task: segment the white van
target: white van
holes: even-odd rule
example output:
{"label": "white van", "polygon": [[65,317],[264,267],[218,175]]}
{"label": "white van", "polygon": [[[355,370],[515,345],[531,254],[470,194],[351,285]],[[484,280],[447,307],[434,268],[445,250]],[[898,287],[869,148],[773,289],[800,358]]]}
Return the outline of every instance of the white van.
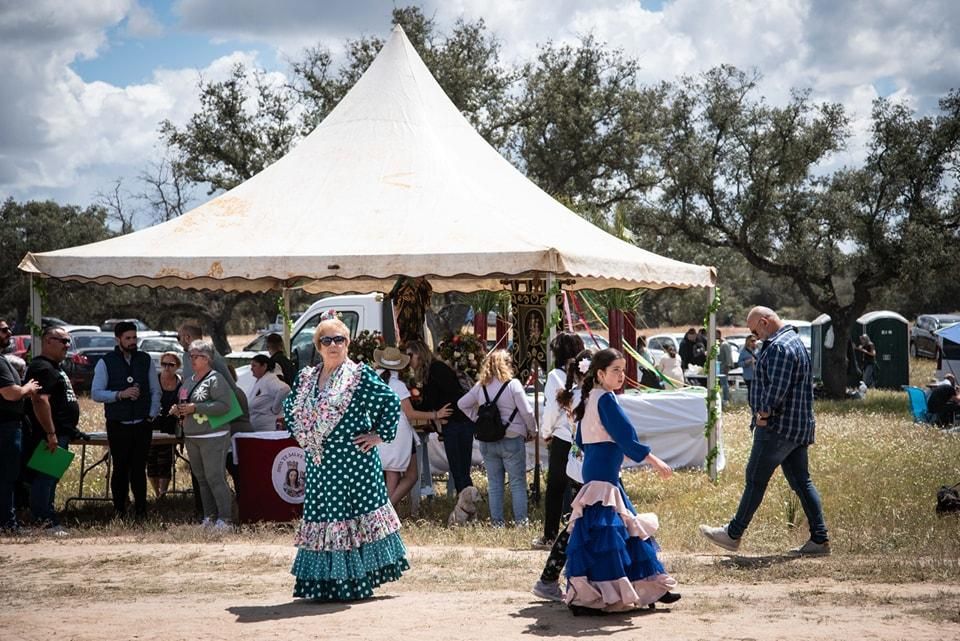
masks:
{"label": "white van", "polygon": [[336,311],[337,315],[350,329],[350,338],[354,339],[358,333],[364,330],[381,332],[388,344],[396,344],[397,337],[393,317],[392,302],[382,293],[361,295],[344,295],[325,298],[314,303],[297,320],[291,332],[290,357],[298,370],[316,363],[317,355],[312,339],[314,331],[319,323],[321,315],[330,310]]}
{"label": "white van", "polygon": [[[345,295],[328,297],[313,303],[296,321],[291,331],[290,348],[290,357],[298,371],[306,366],[316,364],[318,356],[312,340],[314,331],[319,323],[321,315],[330,310],[335,311],[339,318],[350,328],[350,338],[354,339],[361,331],[365,330],[381,332],[388,344],[396,344],[396,330],[394,322],[392,302],[382,292],[362,295]],[[252,389],[254,381],[248,364],[237,368],[238,386],[246,392]]]}

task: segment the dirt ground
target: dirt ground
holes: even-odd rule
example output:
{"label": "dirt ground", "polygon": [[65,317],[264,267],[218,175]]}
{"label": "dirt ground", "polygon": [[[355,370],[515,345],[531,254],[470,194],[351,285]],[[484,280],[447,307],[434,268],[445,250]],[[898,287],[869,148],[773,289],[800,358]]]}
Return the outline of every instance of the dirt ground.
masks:
{"label": "dirt ground", "polygon": [[[186,640],[347,639],[431,641],[509,640],[533,637],[556,639],[599,637],[618,639],[886,640],[908,639],[912,641],[960,639],[960,586],[920,583],[894,585],[844,581],[818,570],[818,560],[803,560],[806,579],[789,583],[715,583],[681,584],[682,600],[675,605],[630,614],[576,618],[562,605],[538,600],[528,592],[545,558],[543,552],[465,547],[410,547],[411,570],[401,581],[380,588],[375,599],[347,604],[318,604],[291,599],[292,579],[288,572],[294,549],[290,545],[252,543],[229,537],[189,543],[147,543],[116,537],[107,539],[51,540],[4,540],[0,545],[0,639],[49,641],[134,639],[164,641]],[[725,556],[687,555],[673,562],[715,564]]]}

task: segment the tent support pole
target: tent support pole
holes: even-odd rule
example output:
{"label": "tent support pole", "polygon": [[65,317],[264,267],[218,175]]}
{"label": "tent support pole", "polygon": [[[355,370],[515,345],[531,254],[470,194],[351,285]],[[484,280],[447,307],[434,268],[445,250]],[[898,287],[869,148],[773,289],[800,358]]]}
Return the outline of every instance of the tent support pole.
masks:
{"label": "tent support pole", "polygon": [[285,354],[290,355],[290,324],[289,319],[291,318],[290,307],[290,288],[286,287],[282,287],[283,319],[283,330],[282,334],[284,350]]}
{"label": "tent support pole", "polygon": [[[709,363],[710,366],[707,373],[708,417],[712,408],[716,408],[717,419],[708,437],[707,449],[708,453],[716,449],[719,439],[719,433],[722,424],[721,417],[722,408],[720,395],[717,386],[717,363],[716,358]],[[711,287],[707,289],[708,297],[708,305],[710,309],[708,320],[707,337],[708,341],[707,346],[708,354],[713,353],[713,349],[716,342],[716,313],[712,310],[715,293],[715,288]],[[711,457],[707,472],[711,481],[716,481],[718,477],[717,462],[717,457]]]}
{"label": "tent support pole", "polygon": [[31,351],[32,357],[36,357],[40,355],[41,347],[37,333],[42,326],[42,302],[39,293],[35,287],[34,278],[34,274],[29,274],[29,285],[30,295],[29,299],[30,305],[30,317]]}
{"label": "tent support pole", "polygon": [[[556,295],[548,295],[546,301],[546,316],[547,320],[546,337],[547,342],[546,357],[546,371],[551,372],[555,366],[553,362],[553,355],[549,347],[557,333],[556,327],[552,320],[557,312]],[[556,280],[556,275],[549,271],[545,276],[546,286],[546,291],[551,293],[555,286]]]}

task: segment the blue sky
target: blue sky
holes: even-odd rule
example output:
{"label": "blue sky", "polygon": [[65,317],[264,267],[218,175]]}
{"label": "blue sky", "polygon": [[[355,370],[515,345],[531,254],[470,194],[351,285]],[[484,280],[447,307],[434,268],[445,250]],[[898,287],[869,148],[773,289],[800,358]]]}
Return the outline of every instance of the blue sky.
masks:
{"label": "blue sky", "polygon": [[[322,43],[338,56],[346,39],[388,33],[392,0],[171,0],[30,0],[0,0],[0,64],[5,98],[0,103],[0,198],[52,199],[86,206],[119,179],[135,191],[137,174],[162,157],[156,129],[162,119],[183,124],[197,108],[197,80],[223,78],[237,61],[257,65],[283,77],[304,47]],[[854,119],[855,138],[848,153],[836,162],[854,161],[862,149],[871,102],[879,95],[907,103],[923,114],[935,109],[937,99],[960,82],[960,2],[945,0],[842,2],[827,0],[425,0],[419,4],[444,32],[459,18],[482,19],[502,43],[502,56],[508,63],[529,60],[544,41],[572,42],[589,33],[639,59],[644,82],[675,79],[679,74],[695,74],[725,62],[763,73],[762,92],[771,103],[784,101],[792,88],[809,88],[816,99],[842,102]]]}

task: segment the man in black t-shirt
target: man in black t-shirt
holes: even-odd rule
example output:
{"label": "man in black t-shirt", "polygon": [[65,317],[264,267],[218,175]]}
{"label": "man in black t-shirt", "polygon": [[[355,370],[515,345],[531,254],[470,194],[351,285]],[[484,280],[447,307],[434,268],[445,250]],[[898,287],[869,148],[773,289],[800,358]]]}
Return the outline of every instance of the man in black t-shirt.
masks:
{"label": "man in black t-shirt", "polygon": [[[70,343],[70,336],[63,327],[51,326],[44,329],[41,335],[41,355],[33,359],[28,367],[26,379],[35,379],[42,389],[32,398],[33,448],[40,442],[45,442],[48,449],[52,452],[58,447],[67,448],[78,424],[80,411],[78,401],[68,377],[61,367]],[[34,519],[46,525],[46,532],[55,536],[65,536],[68,532],[60,526],[54,507],[54,500],[58,479],[40,472],[34,472],[31,483],[30,506]]]}
{"label": "man in black t-shirt", "polygon": [[960,389],[957,385],[956,377],[952,374],[946,374],[945,379],[932,389],[927,400],[928,412],[937,416],[937,424],[941,427],[952,427],[956,415],[960,410]]}
{"label": "man in black t-shirt", "polygon": [[[32,397],[39,388],[37,382],[32,380],[22,385],[20,376],[5,357],[0,356],[0,530],[16,532],[19,528],[16,518],[14,499],[14,489],[20,472],[22,451],[22,425],[24,413],[24,398]],[[12,330],[5,320],[0,319],[0,353],[9,346]]]}

